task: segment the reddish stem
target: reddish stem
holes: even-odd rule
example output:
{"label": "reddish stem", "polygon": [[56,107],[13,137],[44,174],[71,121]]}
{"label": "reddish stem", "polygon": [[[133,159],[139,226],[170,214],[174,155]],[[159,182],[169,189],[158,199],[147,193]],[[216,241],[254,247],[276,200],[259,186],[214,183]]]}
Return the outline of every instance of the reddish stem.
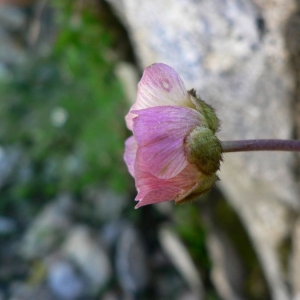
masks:
{"label": "reddish stem", "polygon": [[230,152],[253,151],[287,151],[300,152],[300,140],[290,140],[268,139],[256,139],[254,140],[247,140],[225,141],[221,141],[222,149],[224,153]]}

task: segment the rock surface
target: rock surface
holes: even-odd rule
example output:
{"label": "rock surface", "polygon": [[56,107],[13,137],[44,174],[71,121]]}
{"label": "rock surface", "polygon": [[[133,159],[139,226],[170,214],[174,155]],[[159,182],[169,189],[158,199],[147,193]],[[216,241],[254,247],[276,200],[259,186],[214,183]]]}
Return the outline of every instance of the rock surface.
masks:
{"label": "rock surface", "polygon": [[70,214],[72,210],[73,206],[72,200],[69,195],[61,195],[55,202],[51,203],[47,206],[44,209],[40,214],[34,221],[26,233],[22,245],[21,252],[24,257],[31,259],[44,256],[54,249],[52,248],[57,246],[66,233],[70,228],[72,224],[70,218]]}
{"label": "rock surface", "polygon": [[188,284],[190,288],[195,299],[204,299],[204,290],[202,282],[201,277],[192,260],[186,248],[180,240],[178,236],[167,227],[161,227],[159,234],[159,239],[163,249],[167,253],[169,258],[182,276]]}
{"label": "rock surface", "polygon": [[58,261],[50,265],[48,277],[48,283],[53,293],[63,300],[74,300],[79,298],[84,295],[84,291],[85,283],[82,277],[78,275],[71,264],[66,261]]}
{"label": "rock surface", "polygon": [[[176,69],[185,82],[187,88],[196,88],[204,100],[215,107],[221,121],[222,129],[219,134],[220,139],[278,138],[283,139],[292,138],[293,126],[293,110],[292,106],[295,83],[294,75],[289,65],[289,53],[285,43],[286,25],[289,19],[299,8],[296,1],[277,0],[276,2],[259,0],[197,1],[188,0],[184,1],[159,1],[109,0],[128,30],[142,69],[155,62],[162,62],[170,65]],[[292,212],[298,214],[299,208],[299,189],[292,173],[293,155],[288,153],[239,153],[224,155],[224,162],[220,171],[221,182],[220,186],[245,225],[260,259],[273,299],[280,300],[290,299],[290,295],[285,283],[285,275],[281,265],[278,251],[285,239],[291,232],[293,225]]]}
{"label": "rock surface", "polygon": [[131,295],[137,295],[142,289],[146,287],[149,279],[149,272],[148,274],[149,267],[147,264],[147,258],[144,246],[137,232],[134,227],[129,224],[124,224],[118,242],[116,250],[116,264],[117,276],[121,285],[125,292]]}
{"label": "rock surface", "polygon": [[63,247],[63,251],[66,256],[75,263],[75,264],[86,277],[88,281],[88,290],[90,295],[95,295],[98,291],[103,289],[112,276],[112,269],[110,261],[108,256],[105,250],[93,235],[91,231],[87,227],[83,226],[78,226],[73,228],[68,237]]}

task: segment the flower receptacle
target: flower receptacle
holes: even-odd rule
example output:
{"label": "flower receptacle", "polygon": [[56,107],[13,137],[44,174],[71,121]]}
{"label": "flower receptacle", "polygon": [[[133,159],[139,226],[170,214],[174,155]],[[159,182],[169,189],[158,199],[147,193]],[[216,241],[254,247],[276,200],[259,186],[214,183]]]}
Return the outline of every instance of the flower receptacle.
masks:
{"label": "flower receptacle", "polygon": [[222,149],[220,141],[218,139],[210,129],[202,126],[196,126],[190,133],[187,137],[185,141],[185,149],[187,158],[190,163],[196,166],[199,171],[209,176],[215,174],[219,170],[222,159]]}

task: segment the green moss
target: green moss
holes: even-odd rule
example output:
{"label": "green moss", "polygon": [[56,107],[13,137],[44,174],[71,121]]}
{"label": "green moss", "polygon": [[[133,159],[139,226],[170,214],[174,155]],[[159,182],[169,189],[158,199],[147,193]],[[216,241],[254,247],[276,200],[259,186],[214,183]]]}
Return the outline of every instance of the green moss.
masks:
{"label": "green moss", "polygon": [[30,174],[24,182],[16,176],[7,189],[9,199],[17,199],[49,198],[62,190],[77,193],[88,185],[109,186],[119,191],[125,191],[128,187],[129,177],[122,157],[124,144],[127,134],[123,117],[127,107],[125,103],[122,88],[114,73],[115,61],[109,58],[113,41],[109,33],[102,25],[94,8],[85,7],[79,12],[74,1],[53,1],[56,9],[57,36],[51,53],[47,56],[29,56],[27,66],[13,68],[11,78],[0,84],[1,99],[0,106],[1,125],[0,130],[0,145],[18,145],[30,167]]}
{"label": "green moss", "polygon": [[206,232],[197,208],[193,205],[182,205],[175,208],[173,213],[176,232],[182,237],[188,248],[194,260],[200,268],[204,269],[209,268],[211,264],[208,255],[206,248],[205,242],[206,236]]}

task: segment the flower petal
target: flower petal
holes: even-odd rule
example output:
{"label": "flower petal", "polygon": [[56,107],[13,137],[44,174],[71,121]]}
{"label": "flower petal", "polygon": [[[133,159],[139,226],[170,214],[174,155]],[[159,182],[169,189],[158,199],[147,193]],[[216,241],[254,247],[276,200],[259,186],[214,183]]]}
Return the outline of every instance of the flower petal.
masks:
{"label": "flower petal", "polygon": [[125,118],[126,119],[127,127],[132,131],[132,119],[136,116],[132,111],[156,106],[173,105],[177,106],[190,107],[194,108],[194,105],[191,101],[183,82],[174,69],[167,65],[160,63],[156,63],[146,68],[138,85],[137,101],[136,101]]}
{"label": "flower petal", "polygon": [[133,112],[138,115],[134,120],[133,131],[139,148],[138,152],[141,159],[146,163],[148,172],[159,178],[172,178],[181,172],[187,165],[187,160],[184,153],[184,140],[187,134],[196,126],[202,124],[202,116],[195,110],[189,108],[176,106],[159,106],[136,111]]}
{"label": "flower petal", "polygon": [[136,156],[137,148],[137,144],[135,139],[133,135],[126,140],[125,145],[124,161],[126,162],[128,169],[131,175],[134,177],[134,164]]}
{"label": "flower petal", "polygon": [[138,208],[146,205],[158,203],[166,201],[174,200],[175,198],[181,191],[179,188],[173,187],[165,187],[167,188],[163,188],[156,190],[151,191],[142,199],[144,200],[139,201],[135,208]]}
{"label": "flower petal", "polygon": [[181,173],[174,177],[170,179],[161,179],[147,173],[145,163],[137,158],[135,170],[136,174],[136,185],[138,192],[136,198],[139,202],[136,207],[137,208],[149,204],[160,203],[158,202],[173,200],[183,195],[188,195],[189,191],[193,191],[195,186],[201,178],[202,174],[193,166],[189,164]]}

